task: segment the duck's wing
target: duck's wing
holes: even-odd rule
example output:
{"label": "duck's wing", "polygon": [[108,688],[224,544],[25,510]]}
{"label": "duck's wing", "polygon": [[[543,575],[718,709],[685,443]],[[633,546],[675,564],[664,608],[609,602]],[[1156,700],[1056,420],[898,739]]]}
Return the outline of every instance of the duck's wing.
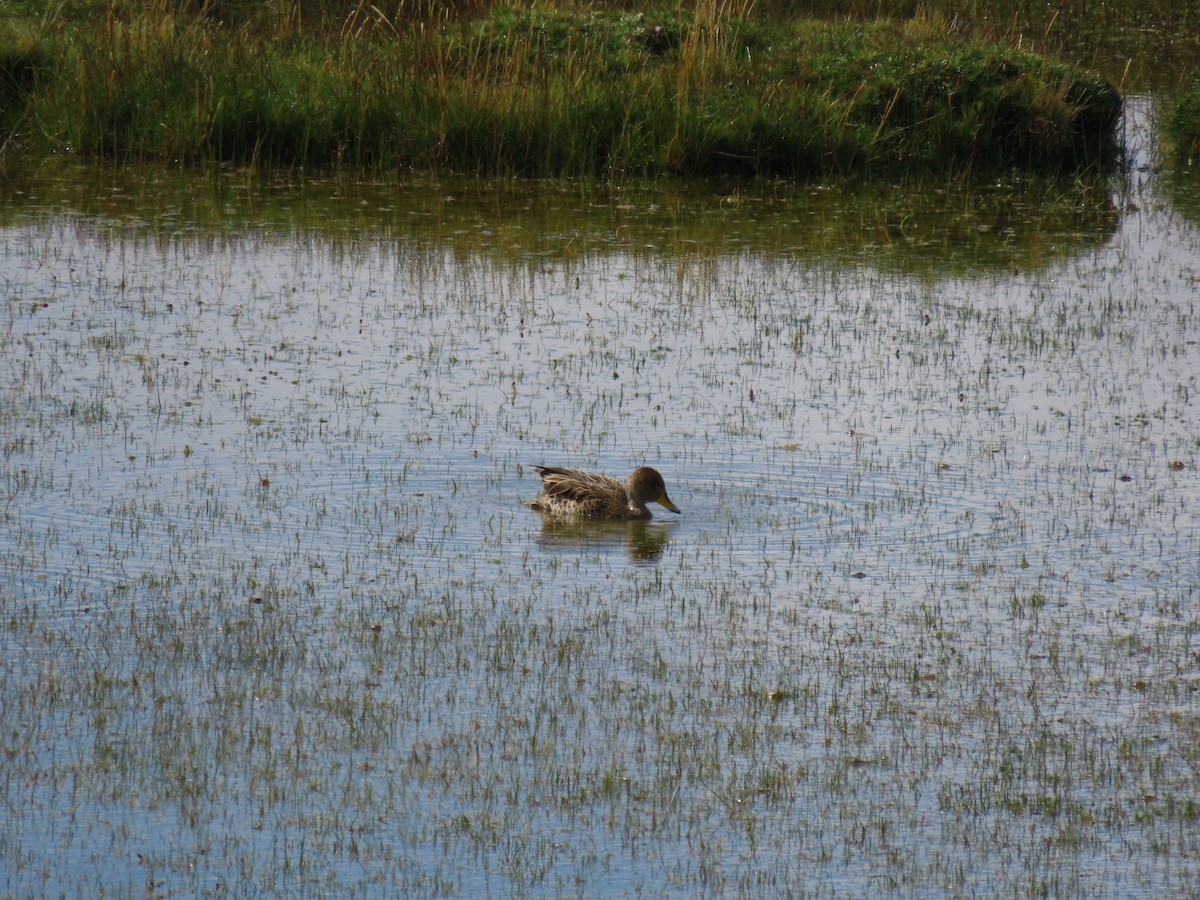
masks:
{"label": "duck's wing", "polygon": [[560,499],[581,503],[593,503],[597,501],[611,501],[615,498],[623,502],[626,495],[624,484],[616,479],[601,474],[591,473],[576,469],[540,465],[535,467],[541,473],[543,494]]}

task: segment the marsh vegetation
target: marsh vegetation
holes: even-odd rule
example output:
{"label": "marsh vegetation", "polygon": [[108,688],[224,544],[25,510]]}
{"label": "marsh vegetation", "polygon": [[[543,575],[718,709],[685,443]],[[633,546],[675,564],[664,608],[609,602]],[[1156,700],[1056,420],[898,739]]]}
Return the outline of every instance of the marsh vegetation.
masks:
{"label": "marsh vegetation", "polygon": [[[94,166],[24,152],[57,129],[40,80],[65,28],[101,8],[71,1],[44,12],[14,3],[2,119],[11,132],[0,183],[0,772],[0,895],[152,896],[1190,896],[1200,871],[1200,530],[1197,526],[1200,193],[1148,133],[1163,104],[1135,92],[1120,126],[1121,166],[1058,178],[1006,170],[986,178],[901,166],[899,179],[489,181],[405,172],[337,144],[322,175],[318,110],[303,159],[263,142],[247,167],[133,164],[136,156],[176,156],[171,118],[94,119],[95,151],[130,164]],[[264,29],[333,83],[348,59],[369,82],[386,22],[404,33],[425,21],[444,58],[505,59],[478,21],[533,14],[466,2],[440,20],[428,8],[216,3],[185,6],[162,34],[120,4],[75,65],[88,73],[167,44],[185,63],[213,19],[235,44]],[[1005,54],[1048,51],[1123,88],[1153,86],[1145,53],[1128,65],[1087,34],[1037,19],[1037,5],[946,11],[927,3],[922,21],[823,31],[861,44],[926,34],[936,15],[968,35],[1007,34]],[[633,523],[542,522],[525,504],[539,491],[538,463],[621,473],[644,464],[662,471],[684,515]],[[258,59],[276,88],[303,81],[271,49]],[[542,31],[508,29],[543,67]],[[1142,2],[1120,19],[1142,35],[1155,6]],[[623,63],[598,30],[586,58]],[[1187,66],[1152,74],[1182,86]],[[348,55],[322,58],[314,34]]]}
{"label": "marsh vegetation", "polygon": [[713,2],[632,10],[596,5],[545,7],[484,6],[463,9],[322,5],[309,14],[270,15],[271,6],[90,3],[12,14],[0,20],[6,145],[36,153],[69,151],[95,157],[389,172],[419,170],[507,176],[778,175],[1031,169],[1070,170],[1112,162],[1120,96],[1111,83],[1093,72],[1034,52],[1034,47],[934,15],[869,22],[755,15],[752,4]]}

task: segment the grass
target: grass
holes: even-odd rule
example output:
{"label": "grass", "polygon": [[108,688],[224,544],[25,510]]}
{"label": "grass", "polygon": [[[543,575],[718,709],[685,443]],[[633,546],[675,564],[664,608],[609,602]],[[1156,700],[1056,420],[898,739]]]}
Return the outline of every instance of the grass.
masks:
{"label": "grass", "polygon": [[48,44],[29,23],[0,20],[0,142],[7,145],[7,140],[22,124],[22,114],[28,99],[34,89],[38,73],[48,71],[53,61],[48,49]]}
{"label": "grass", "polygon": [[1200,166],[1196,165],[1200,152],[1200,81],[1181,92],[1170,107],[1165,119],[1164,133],[1171,152],[1177,161],[1193,171],[1200,172]]}
{"label": "grass", "polygon": [[4,27],[21,36],[3,62],[7,100],[2,120],[11,145],[36,153],[65,149],[91,157],[375,171],[420,169],[487,175],[624,177],[638,175],[813,175],[826,173],[964,171],[1021,168],[1068,170],[1111,157],[1121,98],[1101,77],[991,38],[975,40],[936,16],[862,23],[813,20],[775,21],[733,4],[713,2],[639,13],[622,9],[463,6],[456,18],[410,15],[403,9],[327,7],[322,14],[264,17],[263,9],[225,4],[193,10],[166,5],[93,7],[83,4],[76,14],[11,14]]}

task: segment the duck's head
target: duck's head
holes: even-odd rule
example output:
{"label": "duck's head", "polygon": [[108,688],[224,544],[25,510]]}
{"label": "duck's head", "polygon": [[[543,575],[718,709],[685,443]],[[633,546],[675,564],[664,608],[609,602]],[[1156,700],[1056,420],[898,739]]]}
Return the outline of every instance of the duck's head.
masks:
{"label": "duck's head", "polygon": [[668,510],[678,514],[682,511],[671,501],[667,494],[663,477],[657,470],[649,467],[642,467],[635,470],[627,479],[626,488],[630,503],[636,508],[644,509],[648,502],[656,502]]}

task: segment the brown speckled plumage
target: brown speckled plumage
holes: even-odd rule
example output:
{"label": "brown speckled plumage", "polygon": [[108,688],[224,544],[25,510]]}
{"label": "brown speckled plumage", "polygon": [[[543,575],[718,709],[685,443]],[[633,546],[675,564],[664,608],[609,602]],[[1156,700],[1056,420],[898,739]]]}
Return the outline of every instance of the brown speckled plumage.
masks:
{"label": "brown speckled plumage", "polygon": [[661,474],[649,467],[642,467],[634,471],[624,482],[608,476],[575,469],[546,466],[535,466],[542,476],[542,493],[531,502],[530,506],[548,516],[561,517],[621,519],[648,519],[653,516],[647,506],[648,502],[656,502],[674,513],[681,512],[669,498]]}

